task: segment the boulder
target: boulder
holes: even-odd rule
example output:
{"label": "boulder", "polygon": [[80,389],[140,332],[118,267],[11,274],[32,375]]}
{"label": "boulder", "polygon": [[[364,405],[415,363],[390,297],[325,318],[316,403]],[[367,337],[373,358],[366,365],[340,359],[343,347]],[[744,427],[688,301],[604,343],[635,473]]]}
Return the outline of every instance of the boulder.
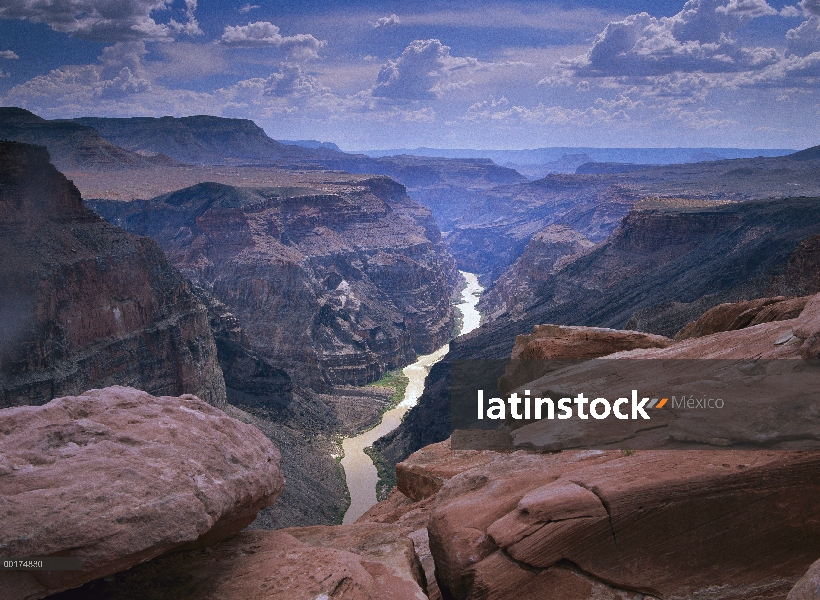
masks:
{"label": "boulder", "polygon": [[796,318],[802,311],[811,296],[792,298],[777,296],[766,298],[760,298],[754,300],[720,304],[706,311],[702,316],[686,325],[675,335],[674,340],[678,341],[705,336],[715,333],[741,329],[759,324]]}
{"label": "boulder", "polygon": [[820,550],[820,513],[812,499],[820,490],[817,453],[796,451],[724,451],[640,451],[634,454],[617,451],[574,451],[551,454],[524,453],[498,454],[496,460],[454,476],[438,491],[428,527],[438,580],[448,598],[553,598],[561,600],[603,598],[783,598]]}
{"label": "boulder", "polygon": [[37,599],[123,570],[174,549],[211,544],[236,533],[253,521],[258,511],[274,502],[285,485],[279,467],[280,453],[258,429],[238,421],[193,396],[157,397],[130,388],[112,387],[54,400],[43,406],[0,409],[0,454],[0,514],[4,515],[0,535],[0,549],[6,557],[76,557],[82,560],[82,571],[0,571],[0,585],[7,600]]}
{"label": "boulder", "polygon": [[546,371],[545,366],[535,361],[576,360],[590,359],[609,355],[617,352],[642,348],[664,348],[672,344],[672,340],[663,336],[635,331],[626,331],[597,327],[569,326],[548,324],[534,326],[532,334],[517,336],[511,355],[513,360],[507,368],[505,374],[499,381],[499,390],[504,394],[527,382],[535,380]]}

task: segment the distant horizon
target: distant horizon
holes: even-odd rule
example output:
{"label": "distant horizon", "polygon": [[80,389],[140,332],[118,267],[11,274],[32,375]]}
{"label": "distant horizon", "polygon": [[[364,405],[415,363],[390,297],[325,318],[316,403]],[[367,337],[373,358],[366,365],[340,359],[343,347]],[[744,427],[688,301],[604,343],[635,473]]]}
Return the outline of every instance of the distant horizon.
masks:
{"label": "distant horizon", "polygon": [[345,148],[537,149],[547,147],[640,148],[810,148],[820,139],[820,0],[578,0],[570,5],[560,0],[442,0],[420,3],[392,0],[351,0],[343,4],[321,0],[239,3],[222,0],[136,0],[111,9],[109,0],[78,0],[70,3],[18,2],[0,4],[0,104],[21,106],[48,118],[74,118],[90,114],[109,117],[202,114],[253,119],[274,139],[331,141]]}

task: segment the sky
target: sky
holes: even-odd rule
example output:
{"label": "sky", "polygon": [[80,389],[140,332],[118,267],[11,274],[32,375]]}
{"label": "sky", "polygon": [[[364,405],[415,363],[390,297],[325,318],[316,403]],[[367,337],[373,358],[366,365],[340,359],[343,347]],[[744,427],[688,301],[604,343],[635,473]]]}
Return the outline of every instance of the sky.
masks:
{"label": "sky", "polygon": [[559,1],[461,0],[431,2],[276,0],[0,0],[0,105],[24,107],[46,118],[151,116],[207,114],[253,119],[274,139],[331,141],[348,150],[413,147],[515,149],[557,146],[806,148],[820,143],[820,0]]}

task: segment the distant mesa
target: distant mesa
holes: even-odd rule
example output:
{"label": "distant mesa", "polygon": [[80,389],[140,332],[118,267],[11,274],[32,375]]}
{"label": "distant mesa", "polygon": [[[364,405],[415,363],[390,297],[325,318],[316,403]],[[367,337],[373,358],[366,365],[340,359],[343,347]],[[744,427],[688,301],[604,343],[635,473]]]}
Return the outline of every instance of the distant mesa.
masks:
{"label": "distant mesa", "polygon": [[0,139],[44,146],[48,149],[52,161],[57,168],[63,171],[91,171],[100,172],[156,166],[172,166],[179,163],[160,153],[155,153],[150,156],[142,155],[115,145],[105,139],[93,128],[76,122],[64,120],[46,120],[24,109],[13,107],[0,107]]}
{"label": "distant mesa", "polygon": [[336,143],[328,142],[323,142],[315,140],[277,140],[281,143],[287,145],[292,145],[315,149],[322,148],[333,150],[341,152],[341,150]]}
{"label": "distant mesa", "polygon": [[652,165],[644,164],[600,162],[588,162],[576,167],[575,174],[608,174],[627,173],[636,171],[651,167]]}
{"label": "distant mesa", "polygon": [[305,147],[301,145],[287,145],[269,138],[263,129],[250,120],[198,115],[186,117],[148,117],[114,118],[88,117],[78,118],[73,122],[95,129],[99,134],[113,143],[135,152],[147,152],[164,154],[180,162],[199,165],[251,164],[263,164],[281,161],[312,161],[336,156],[338,148],[316,147]]}

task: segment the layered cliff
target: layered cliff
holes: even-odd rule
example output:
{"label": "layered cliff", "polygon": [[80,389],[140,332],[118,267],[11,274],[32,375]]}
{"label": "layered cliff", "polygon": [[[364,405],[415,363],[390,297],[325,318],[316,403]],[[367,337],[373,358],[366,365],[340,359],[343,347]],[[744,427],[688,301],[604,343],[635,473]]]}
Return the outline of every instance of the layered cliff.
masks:
{"label": "layered cliff", "polygon": [[539,324],[578,325],[630,329],[670,336],[715,305],[768,296],[770,288],[790,281],[795,290],[812,283],[798,274],[814,260],[810,238],[820,233],[820,203],[814,197],[732,203],[675,200],[639,202],[605,242],[562,265],[532,290],[532,302],[520,313],[503,315],[468,335],[452,341],[448,355],[431,370],[417,407],[410,411],[399,428],[376,444],[385,456],[395,463],[422,446],[445,439],[449,434],[449,364],[451,360],[508,357],[518,334],[528,334]]}
{"label": "layered cliff", "polygon": [[90,205],[105,217],[131,231],[153,237],[181,271],[224,303],[243,325],[248,340],[262,358],[288,371],[298,383],[323,391],[340,384],[363,384],[374,381],[385,371],[412,361],[416,353],[426,353],[447,341],[453,329],[453,313],[450,304],[451,287],[456,275],[454,262],[446,252],[430,212],[408,199],[404,187],[384,177],[350,178],[313,187],[244,188],[204,183],[147,201],[130,202],[96,201]]}
{"label": "layered cliff", "polygon": [[535,288],[546,280],[550,274],[570,257],[588,250],[594,246],[586,237],[567,226],[551,225],[533,235],[521,255],[494,283],[481,298],[479,309],[486,320],[491,320],[507,312],[522,314],[535,299]]}
{"label": "layered cliff", "polygon": [[0,301],[0,390],[0,405],[41,404],[57,396],[82,393],[87,390],[114,384],[127,385],[157,394],[192,393],[217,406],[225,403],[225,388],[205,308],[196,299],[183,277],[168,263],[156,242],[124,232],[84,207],[78,190],[50,164],[46,148],[0,141]]}

